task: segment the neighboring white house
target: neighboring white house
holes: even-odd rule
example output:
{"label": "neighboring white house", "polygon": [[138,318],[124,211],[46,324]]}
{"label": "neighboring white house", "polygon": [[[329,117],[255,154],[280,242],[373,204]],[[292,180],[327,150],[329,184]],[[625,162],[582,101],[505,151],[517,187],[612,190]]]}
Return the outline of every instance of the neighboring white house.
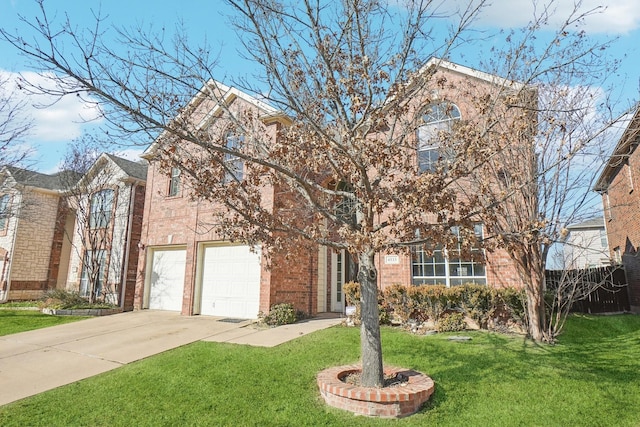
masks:
{"label": "neighboring white house", "polygon": [[110,302],[118,303],[126,310],[132,310],[136,276],[140,234],[142,223],[147,165],[139,162],[134,162],[108,154],[102,154],[73,189],[67,193],[67,199],[75,220],[72,237],[72,249],[66,285],[67,289],[77,291],[83,296],[89,296],[92,281],[96,284],[97,296],[107,298]]}
{"label": "neighboring white house", "polygon": [[563,251],[564,263],[564,267],[572,269],[590,268],[606,266],[611,264],[609,253],[606,229],[603,217],[596,217],[577,224],[571,225],[567,227],[568,233],[564,241]]}

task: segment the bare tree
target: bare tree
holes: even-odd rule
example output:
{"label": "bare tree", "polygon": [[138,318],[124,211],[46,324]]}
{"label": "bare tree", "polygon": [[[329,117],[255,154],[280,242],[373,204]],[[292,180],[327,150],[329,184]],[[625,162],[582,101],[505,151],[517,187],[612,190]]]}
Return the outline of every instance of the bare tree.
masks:
{"label": "bare tree", "polygon": [[[548,124],[557,105],[537,100],[546,88],[539,83],[565,84],[565,91],[574,86],[579,76],[591,77],[599,58],[593,55],[606,45],[594,44],[571,27],[578,13],[550,40],[532,50],[534,36],[547,16],[535,17],[521,38],[504,36],[512,51],[494,54],[503,78],[485,78],[483,85],[449,81],[438,72],[439,61],[426,62],[431,55],[446,57],[457,44],[474,38],[467,28],[483,7],[483,1],[447,16],[437,9],[440,2],[408,1],[399,6],[380,1],[290,2],[279,4],[261,0],[227,1],[236,12],[234,20],[249,56],[262,68],[261,79],[237,82],[240,87],[262,99],[266,105],[238,109],[223,102],[232,89],[213,80],[215,69],[207,48],[193,49],[184,37],[174,38],[174,44],[140,30],[118,32],[129,53],[100,44],[100,27],[83,34],[66,21],[58,28],[48,21],[44,8],[38,22],[27,23],[41,36],[34,44],[0,29],[1,36],[45,68],[62,74],[57,92],[43,87],[49,94],[90,93],[99,100],[105,118],[124,134],[162,134],[157,140],[156,154],[165,166],[179,166],[196,197],[216,202],[221,210],[208,223],[229,239],[264,245],[272,250],[298,250],[315,244],[349,252],[358,261],[362,298],[362,342],[363,385],[382,384],[382,354],[378,322],[376,254],[422,246],[431,251],[437,245],[453,246],[464,233],[463,251],[478,243],[472,231],[476,222],[482,221],[494,237],[483,242],[488,249],[505,248],[518,263],[529,297],[530,335],[542,341],[545,319],[541,313],[546,247],[552,234],[540,232],[558,216],[547,218],[547,212],[560,212],[562,204],[544,204],[546,195],[561,195],[566,188],[552,189],[549,172],[560,168],[586,148],[572,139],[577,129]],[[459,91],[472,99],[470,119],[427,132],[428,145],[439,148],[415,155],[426,106],[433,106],[439,92]],[[540,155],[539,140],[558,144],[570,137],[566,155],[548,161]],[[284,196],[275,207],[262,198],[260,189],[267,184]],[[439,18],[454,22],[446,36],[434,31]],[[214,122],[207,114],[214,106],[224,113]],[[452,119],[452,109],[445,106],[441,113]],[[266,123],[281,123],[276,133]]]}
{"label": "bare tree", "polygon": [[71,243],[76,256],[80,260],[81,270],[79,291],[81,296],[87,297],[89,303],[106,300],[113,303],[117,291],[109,277],[111,271],[119,271],[119,266],[113,265],[120,257],[111,256],[113,237],[113,226],[116,221],[117,210],[115,208],[115,189],[117,185],[117,172],[108,164],[100,168],[94,167],[101,154],[99,146],[93,138],[86,136],[69,146],[62,165],[66,177],[69,181],[63,196],[66,202],[67,207],[75,217],[75,226],[68,238]]}
{"label": "bare tree", "polygon": [[25,111],[26,106],[25,101],[18,97],[17,89],[18,85],[10,79],[9,75],[0,72],[0,166],[20,166],[29,154],[29,150],[23,144],[25,139],[32,127],[32,123]]}

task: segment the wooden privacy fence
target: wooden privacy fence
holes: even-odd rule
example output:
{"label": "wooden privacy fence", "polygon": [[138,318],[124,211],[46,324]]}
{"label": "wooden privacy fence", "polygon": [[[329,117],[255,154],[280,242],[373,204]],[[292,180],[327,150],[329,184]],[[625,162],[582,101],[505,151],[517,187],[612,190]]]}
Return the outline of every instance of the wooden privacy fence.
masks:
{"label": "wooden privacy fence", "polygon": [[605,267],[568,271],[546,270],[546,277],[547,289],[555,289],[565,273],[566,277],[565,280],[575,281],[579,281],[580,285],[587,287],[596,288],[585,298],[574,302],[571,311],[575,312],[596,314],[597,313],[603,313],[624,312],[630,310],[630,304],[628,292],[628,288],[625,271],[621,266],[609,266]]}

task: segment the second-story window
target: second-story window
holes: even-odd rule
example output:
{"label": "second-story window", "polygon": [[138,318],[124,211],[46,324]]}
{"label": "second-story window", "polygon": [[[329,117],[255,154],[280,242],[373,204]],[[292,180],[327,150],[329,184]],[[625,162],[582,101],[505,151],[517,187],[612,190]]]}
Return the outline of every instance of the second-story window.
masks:
{"label": "second-story window", "polygon": [[[226,153],[224,156],[224,164],[226,168],[225,172],[224,181],[226,183],[234,181],[239,181],[243,179],[244,167],[244,160],[236,155],[231,153]],[[236,151],[240,151],[244,144],[244,135],[239,135],[233,132],[228,132],[226,136],[226,147]]]}
{"label": "second-story window", "polygon": [[10,197],[8,194],[0,195],[0,231],[4,231],[7,228],[9,216],[9,203]]}
{"label": "second-story window", "polygon": [[170,180],[169,185],[168,196],[178,196],[180,189],[180,180],[181,170],[176,167],[172,167],[171,170]]}
{"label": "second-story window", "polygon": [[427,107],[422,118],[424,124],[418,128],[417,133],[418,145],[417,149],[418,155],[418,169],[420,173],[434,171],[438,162],[442,159],[451,157],[452,153],[442,147],[440,137],[441,133],[451,131],[455,122],[460,120],[461,116],[457,106],[448,102],[439,102],[441,103],[432,104]]}
{"label": "second-story window", "polygon": [[105,190],[98,191],[93,194],[91,199],[90,214],[90,228],[106,228],[109,224],[111,220],[113,206],[114,190],[110,189],[103,189]]}

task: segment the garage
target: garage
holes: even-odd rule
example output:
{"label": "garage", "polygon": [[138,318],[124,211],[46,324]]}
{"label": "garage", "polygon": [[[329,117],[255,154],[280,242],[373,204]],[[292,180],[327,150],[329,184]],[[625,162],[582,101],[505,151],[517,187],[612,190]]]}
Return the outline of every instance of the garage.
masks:
{"label": "garage", "polygon": [[182,309],[184,282],[186,255],[186,249],[182,248],[173,248],[171,249],[156,249],[152,251],[151,261],[150,276],[148,279],[149,287],[149,293],[148,308],[153,309],[175,311],[181,311]]}
{"label": "garage", "polygon": [[201,315],[207,315],[250,319],[256,318],[259,310],[260,292],[260,254],[258,249],[252,252],[249,246],[241,245],[237,246],[205,246],[202,258],[202,272]]}

